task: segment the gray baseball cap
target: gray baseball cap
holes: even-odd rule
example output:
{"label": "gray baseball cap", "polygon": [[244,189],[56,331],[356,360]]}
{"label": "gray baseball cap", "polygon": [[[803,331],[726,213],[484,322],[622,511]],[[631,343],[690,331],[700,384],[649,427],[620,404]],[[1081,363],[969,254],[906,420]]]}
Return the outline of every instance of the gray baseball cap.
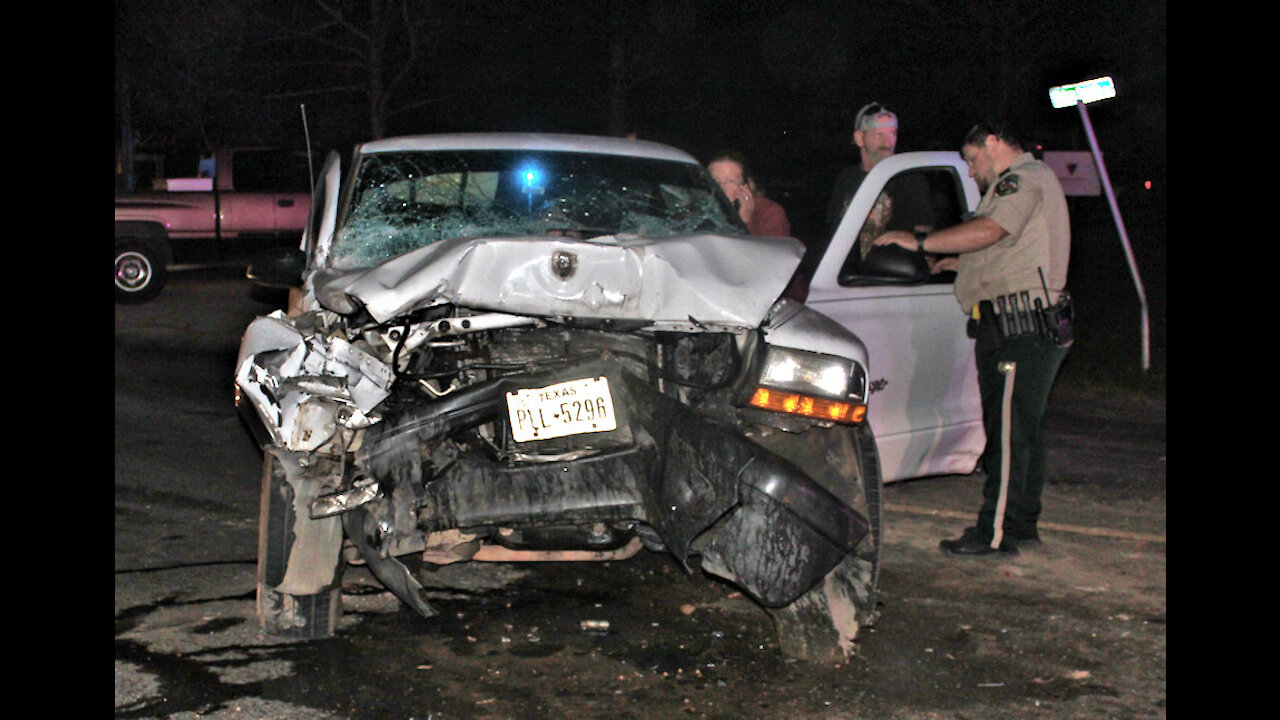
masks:
{"label": "gray baseball cap", "polygon": [[861,108],[855,117],[854,126],[855,131],[866,132],[878,127],[887,127],[898,128],[898,117],[888,106],[878,102],[872,102]]}

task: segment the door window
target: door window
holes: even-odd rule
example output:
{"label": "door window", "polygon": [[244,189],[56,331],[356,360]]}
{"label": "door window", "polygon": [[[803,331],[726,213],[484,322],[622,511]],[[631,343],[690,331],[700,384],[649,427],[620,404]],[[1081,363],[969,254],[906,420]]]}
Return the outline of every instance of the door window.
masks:
{"label": "door window", "polygon": [[861,225],[857,238],[839,273],[839,283],[845,286],[894,283],[915,284],[920,282],[949,283],[954,282],[954,272],[927,274],[921,279],[920,264],[906,254],[892,251],[867,261],[873,241],[883,233],[892,230],[929,232],[962,222],[965,205],[961,181],[953,167],[914,168],[896,175],[888,182]]}

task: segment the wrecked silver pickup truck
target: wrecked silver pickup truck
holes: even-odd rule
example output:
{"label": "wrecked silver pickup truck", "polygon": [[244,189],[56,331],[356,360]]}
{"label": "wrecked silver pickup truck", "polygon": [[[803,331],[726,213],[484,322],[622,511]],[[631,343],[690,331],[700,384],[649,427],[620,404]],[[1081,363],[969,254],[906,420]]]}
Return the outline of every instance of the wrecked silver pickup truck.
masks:
{"label": "wrecked silver pickup truck", "polygon": [[424,596],[415,569],[458,562],[625,559],[647,548],[736,584],[775,618],[785,654],[828,661],[849,655],[856,633],[876,615],[881,485],[874,437],[867,423],[867,351],[860,339],[827,317],[782,295],[804,252],[797,239],[750,237],[708,173],[687,153],[650,142],[567,135],[469,134],[388,139],[359,145],[345,168],[333,153],[320,174],[301,254],[250,274],[263,284],[300,285],[296,304],[253,321],[244,334],[236,370],[237,401],[264,448],[257,609],[266,632],[308,638],[331,636],[341,612],[340,582],[346,563],[362,563],[403,602],[428,619],[436,613]]}

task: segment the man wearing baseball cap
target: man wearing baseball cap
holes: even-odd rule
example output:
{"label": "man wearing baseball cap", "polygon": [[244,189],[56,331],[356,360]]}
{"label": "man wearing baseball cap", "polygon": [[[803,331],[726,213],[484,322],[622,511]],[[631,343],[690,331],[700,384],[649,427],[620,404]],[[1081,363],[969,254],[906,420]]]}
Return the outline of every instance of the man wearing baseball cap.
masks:
{"label": "man wearing baseball cap", "polygon": [[829,231],[834,232],[862,181],[877,163],[894,154],[897,142],[898,126],[898,117],[889,107],[879,102],[872,102],[861,108],[854,119],[853,144],[859,148],[860,162],[845,169],[836,180],[826,218]]}

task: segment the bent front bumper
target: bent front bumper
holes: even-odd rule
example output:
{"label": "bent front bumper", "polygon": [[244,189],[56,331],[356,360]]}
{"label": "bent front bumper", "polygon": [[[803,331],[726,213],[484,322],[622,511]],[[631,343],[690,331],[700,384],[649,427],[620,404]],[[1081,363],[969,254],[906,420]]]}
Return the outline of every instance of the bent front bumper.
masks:
{"label": "bent front bumper", "polygon": [[[636,522],[652,527],[665,548],[685,564],[692,553],[702,555],[704,569],[735,582],[765,607],[786,606],[812,587],[856,547],[870,529],[867,520],[789,462],[742,436],[735,428],[698,414],[609,362],[598,361],[546,374],[512,376],[454,393],[443,400],[390,414],[366,431],[356,465],[390,490],[396,519],[411,516],[417,533],[502,527],[531,528],[585,523]],[[573,378],[608,376],[616,407],[627,410],[616,436],[605,433],[590,440],[600,447],[597,454],[570,460],[543,462],[502,461],[483,451],[466,452],[433,473],[420,450],[465,426],[494,421],[505,425],[505,392],[522,387],[541,387]],[[366,521],[346,524],[364,530],[356,545],[376,550],[385,544],[368,508],[360,509]]]}

